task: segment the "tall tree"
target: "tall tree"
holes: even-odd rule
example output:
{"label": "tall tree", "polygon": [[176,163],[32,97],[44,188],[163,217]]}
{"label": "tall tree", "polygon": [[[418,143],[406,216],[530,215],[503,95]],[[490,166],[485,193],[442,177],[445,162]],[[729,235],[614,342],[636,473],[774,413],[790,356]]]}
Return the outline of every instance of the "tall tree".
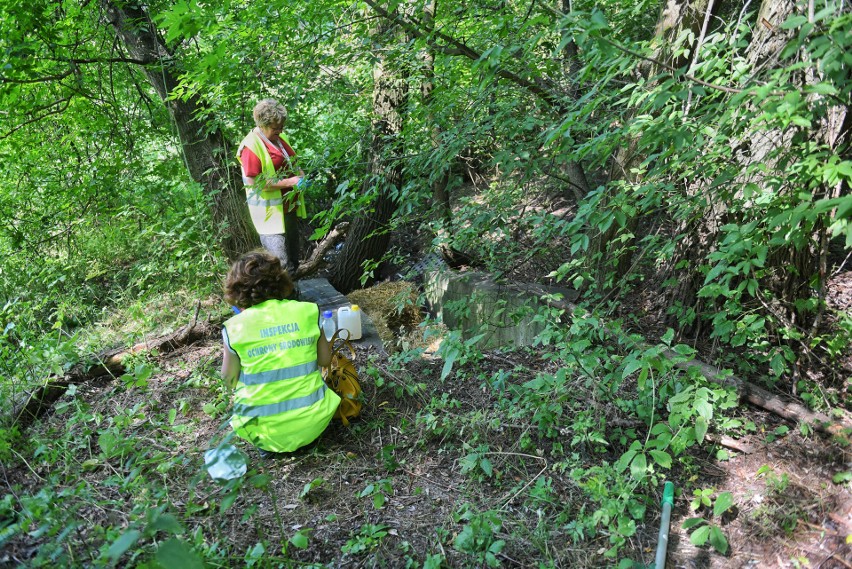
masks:
{"label": "tall tree", "polygon": [[174,71],[174,55],[163,42],[154,25],[146,4],[130,1],[101,0],[105,16],[130,56],[140,63],[148,80],[167,107],[176,127],[186,165],[192,178],[203,186],[211,197],[212,216],[217,225],[219,238],[225,255],[231,260],[260,243],[249,221],[245,204],[245,194],[241,184],[241,176],[236,168],[220,130],[214,126],[216,123],[206,110],[199,95],[178,96],[175,91],[179,83]]}

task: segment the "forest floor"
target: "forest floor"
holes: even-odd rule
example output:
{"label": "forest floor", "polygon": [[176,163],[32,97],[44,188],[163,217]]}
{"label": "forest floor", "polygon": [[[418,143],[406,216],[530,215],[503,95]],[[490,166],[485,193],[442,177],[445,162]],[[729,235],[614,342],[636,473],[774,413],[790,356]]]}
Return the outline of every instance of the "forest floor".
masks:
{"label": "forest floor", "polygon": [[[278,565],[319,564],[329,567],[611,567],[619,562],[604,555],[611,546],[608,534],[589,535],[572,521],[596,508],[568,471],[560,469],[559,451],[544,445],[531,451],[518,444],[534,427],[532,421],[505,420],[508,401],[486,379],[512,369],[510,382],[527,382],[543,372],[556,373],[558,364],[530,350],[488,350],[463,381],[441,378],[444,362],[437,354],[441,330],[426,338],[415,314],[400,323],[392,308],[402,283],[390,281],[348,296],[369,314],[390,352],[360,349],[357,358],[366,403],[362,415],[347,429],[335,421],[317,442],[289,455],[267,459],[229,434],[227,402],[218,379],[222,340],[212,337],[167,354],[146,354],[129,377],[87,382],[70,391],[31,430],[38,439],[57,439],[57,448],[40,448],[30,457],[2,467],[4,485],[18,494],[59,496],[76,523],[62,539],[76,566],[89,566],[110,543],[103,528],[126,527],[156,505],[174,513],[183,525],[182,534],[212,552],[227,543],[230,559],[222,566]],[[672,517],[667,568],[777,567],[852,568],[852,451],[847,444],[807,431],[770,413],[744,405],[738,409],[742,421],[756,426],[734,444],[739,450],[713,443],[690,450],[689,468],[677,466],[666,474],[677,490]],[[708,546],[694,547],[681,524],[696,515],[690,508],[694,491],[731,492],[735,506],[718,521],[730,548],[724,556]],[[236,444],[248,459],[249,476],[224,484],[210,479],[204,466],[204,451],[224,443]],[[657,545],[660,495],[649,500],[645,520],[618,555],[649,567]],[[9,540],[0,551],[0,567],[26,566],[44,544],[45,532],[34,530]],[[833,276],[827,301],[835,309],[852,308],[852,270]],[[585,383],[571,384],[572,397],[590,402],[605,418],[618,420],[620,412]],[[619,456],[579,446],[569,449],[586,469]],[[839,363],[840,384],[834,383],[834,400],[849,398],[852,356]],[[649,307],[656,292],[648,290],[627,301],[648,314],[647,332],[661,328]],[[221,297],[202,302],[202,316],[218,322],[226,317]],[[144,558],[128,559],[132,548],[115,565],[132,565]],[[145,534],[140,542],[151,546],[163,536]],[[401,345],[422,348],[421,353],[396,350]],[[46,488],[59,474],[65,486]],[[280,544],[280,548],[267,550],[258,543]]]}
{"label": "forest floor", "polygon": [[[361,376],[367,403],[362,417],[347,429],[335,421],[317,443],[290,455],[265,460],[247,445],[236,442],[247,456],[251,475],[269,475],[268,482],[241,489],[211,481],[204,471],[202,452],[228,437],[216,372],[221,350],[219,339],[210,339],[155,358],[156,370],[144,387],[131,387],[119,380],[91,382],[64,397],[33,429],[44,434],[70,430],[78,444],[74,464],[28,461],[4,470],[6,486],[35,494],[54,468],[69,468],[68,487],[85,484],[104,501],[75,506],[82,523],[67,543],[85,560],[85,548],[99,544],[96,528],[128,522],[128,514],[145,496],[122,496],[121,480],[131,480],[133,466],[118,456],[105,460],[103,440],[86,424],[69,421],[70,411],[81,406],[105,423],[121,415],[124,435],[132,438],[134,450],[151,449],[158,464],[147,476],[167,480],[170,508],[178,510],[211,541],[222,540],[247,555],[230,566],[246,565],[261,538],[284,544],[295,535],[307,536],[306,547],[288,546],[289,559],[335,567],[410,567],[441,560],[444,567],[485,566],[488,547],[504,539],[494,559],[502,567],[599,567],[616,565],[602,554],[611,546],[605,535],[572,541],[570,520],[549,517],[554,500],[589,508],[568,472],[555,471],[547,447],[532,453],[518,450],[518,440],[528,426],[500,422],[501,410],[493,390],[470,379],[464,382],[440,381],[442,362],[434,354],[437,342],[424,342],[422,356],[405,362],[406,375],[399,375],[399,362],[384,354],[358,353],[360,366],[369,361],[385,380],[378,388],[374,376]],[[758,425],[754,433],[738,441],[749,453],[709,446],[693,451],[694,469],[669,473],[678,491],[672,516],[668,567],[810,567],[826,569],[852,567],[852,494],[849,483],[835,484],[834,476],[852,470],[851,449],[817,434],[803,435],[795,426],[760,410],[742,409],[743,418]],[[720,522],[731,548],[727,555],[693,546],[681,525],[690,516],[691,491],[698,487],[733,493],[735,506]],[[479,364],[484,375],[506,368],[537,373],[555,365],[526,351],[487,351]],[[620,554],[648,565],[653,561],[660,510],[650,506],[646,520]],[[390,297],[387,284],[353,294],[383,332]],[[39,537],[26,537],[9,542],[0,554],[0,566],[23,566],[39,545]],[[467,460],[476,449],[465,443],[474,433],[487,443],[491,475],[475,474]],[[852,294],[847,273],[832,292],[838,298]],[[425,418],[419,413],[428,405],[437,408],[433,397],[447,402],[441,412]],[[128,502],[123,512],[97,505],[119,498]],[[468,547],[457,538],[474,527]],[[214,311],[220,299],[209,299],[205,307]],[[577,397],[594,396],[579,384]],[[615,457],[588,456],[589,464]]]}

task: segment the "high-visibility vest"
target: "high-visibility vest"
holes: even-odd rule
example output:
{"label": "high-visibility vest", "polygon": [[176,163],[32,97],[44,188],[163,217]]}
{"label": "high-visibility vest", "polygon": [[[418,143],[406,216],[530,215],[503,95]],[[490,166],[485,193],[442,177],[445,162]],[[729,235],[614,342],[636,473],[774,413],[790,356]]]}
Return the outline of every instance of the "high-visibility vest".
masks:
{"label": "high-visibility vest", "polygon": [[[282,189],[265,189],[265,180],[275,180],[277,176],[272,159],[265,144],[256,131],[252,129],[241,142],[237,151],[238,161],[244,148],[250,149],[260,160],[262,169],[261,174],[262,180],[257,180],[255,184],[248,185],[244,167],[243,176],[250,215],[257,232],[262,235],[271,234],[280,234],[285,232],[283,217],[284,216]],[[296,213],[298,217],[305,218],[306,214],[305,198],[299,193]]]}
{"label": "high-visibility vest", "polygon": [[241,370],[235,389],[233,413],[231,424],[237,435],[263,449],[274,452],[290,452],[315,440],[327,426],[339,404],[340,398],[324,384],[317,362],[317,344],[320,333],[318,322],[319,311],[316,304],[289,300],[269,300],[245,310],[225,322],[225,341],[240,358]]}

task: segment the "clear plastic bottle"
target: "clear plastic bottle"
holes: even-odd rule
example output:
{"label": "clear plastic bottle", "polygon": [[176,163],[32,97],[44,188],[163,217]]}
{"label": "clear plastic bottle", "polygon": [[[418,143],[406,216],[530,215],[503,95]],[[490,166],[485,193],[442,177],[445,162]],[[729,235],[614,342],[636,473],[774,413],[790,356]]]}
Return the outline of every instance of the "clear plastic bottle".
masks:
{"label": "clear plastic bottle", "polygon": [[332,310],[326,310],[322,312],[321,319],[321,327],[327,340],[330,342],[332,338],[337,329],[334,319]]}

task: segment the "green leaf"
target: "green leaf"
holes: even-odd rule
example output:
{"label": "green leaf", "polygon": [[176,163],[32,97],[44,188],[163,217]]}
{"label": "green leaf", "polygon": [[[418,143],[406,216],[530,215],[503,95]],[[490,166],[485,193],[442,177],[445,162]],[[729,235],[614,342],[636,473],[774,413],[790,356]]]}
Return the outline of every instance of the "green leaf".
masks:
{"label": "green leaf", "polygon": [[259,474],[254,476],[249,480],[250,484],[256,488],[264,488],[268,485],[271,480],[271,476],[268,474]]}
{"label": "green leaf", "polygon": [[127,550],[135,544],[141,535],[140,531],[133,529],[127,531],[117,538],[110,546],[107,553],[108,557],[114,561],[121,557]]}
{"label": "green leaf", "polygon": [[708,425],[706,419],[702,416],[697,416],[695,422],[695,433],[696,439],[698,443],[702,443],[706,434],[708,429]]}
{"label": "green leaf", "polygon": [[781,29],[787,30],[799,27],[808,22],[807,16],[799,15],[791,15],[780,25]]}
{"label": "green leaf", "polygon": [[706,543],[710,533],[710,525],[703,525],[694,531],[690,536],[690,540],[693,545],[698,546],[702,546]]}
{"label": "green leaf", "polygon": [[630,467],[631,473],[634,479],[640,479],[646,474],[647,468],[647,461],[646,457],[644,453],[638,453],[631,463]]}
{"label": "green leaf", "polygon": [[626,379],[630,375],[642,367],[642,362],[634,359],[628,362],[625,366],[622,375],[622,379]]}
{"label": "green leaf", "polygon": [[173,534],[178,534],[183,533],[184,529],[174,516],[167,514],[163,514],[159,516],[148,526],[147,531],[153,532],[162,531]]}
{"label": "green leaf", "polygon": [[722,492],[716,499],[714,503],[713,509],[713,513],[714,517],[720,516],[729,509],[730,509],[734,502],[732,493],[728,492]]}
{"label": "green leaf", "polygon": [[852,472],[846,471],[835,474],[832,478],[832,481],[836,484],[840,484],[852,480]]}
{"label": "green leaf", "polygon": [[698,526],[706,523],[706,519],[699,517],[691,518],[684,521],[682,525],[682,529],[687,530],[691,529]]}
{"label": "green leaf", "polygon": [[299,549],[307,549],[309,540],[308,539],[307,531],[304,529],[299,531],[289,538],[289,542],[295,547]]}
{"label": "green leaf", "polygon": [[715,526],[711,526],[709,538],[711,544],[720,554],[725,555],[728,550],[728,541],[720,529]]}
{"label": "green leaf", "polygon": [[376,492],[378,493],[373,494],[373,505],[376,510],[380,509],[384,506],[386,502],[386,497],[380,492]]}
{"label": "green leaf", "polygon": [[158,563],[168,569],[174,568],[187,569],[204,569],[204,563],[189,547],[186,543],[176,538],[173,538],[161,544],[158,548],[155,556]]}
{"label": "green leaf", "polygon": [[222,499],[220,505],[219,510],[220,514],[225,513],[234,503],[239,494],[238,490],[234,490],[225,495]]}
{"label": "green leaf", "polygon": [[672,463],[672,459],[668,452],[658,450],[648,450],[649,453],[657,464],[664,468],[671,468]]}
{"label": "green leaf", "polygon": [[628,450],[617,460],[614,466],[615,470],[620,473],[624,471],[628,466],[634,457],[638,452],[634,450]]}
{"label": "green leaf", "polygon": [[442,381],[446,379],[451,372],[455,360],[458,354],[454,351],[447,354],[441,374],[440,379]]}
{"label": "green leaf", "polygon": [[493,474],[493,468],[491,462],[486,458],[482,458],[479,463],[481,470],[490,478]]}

